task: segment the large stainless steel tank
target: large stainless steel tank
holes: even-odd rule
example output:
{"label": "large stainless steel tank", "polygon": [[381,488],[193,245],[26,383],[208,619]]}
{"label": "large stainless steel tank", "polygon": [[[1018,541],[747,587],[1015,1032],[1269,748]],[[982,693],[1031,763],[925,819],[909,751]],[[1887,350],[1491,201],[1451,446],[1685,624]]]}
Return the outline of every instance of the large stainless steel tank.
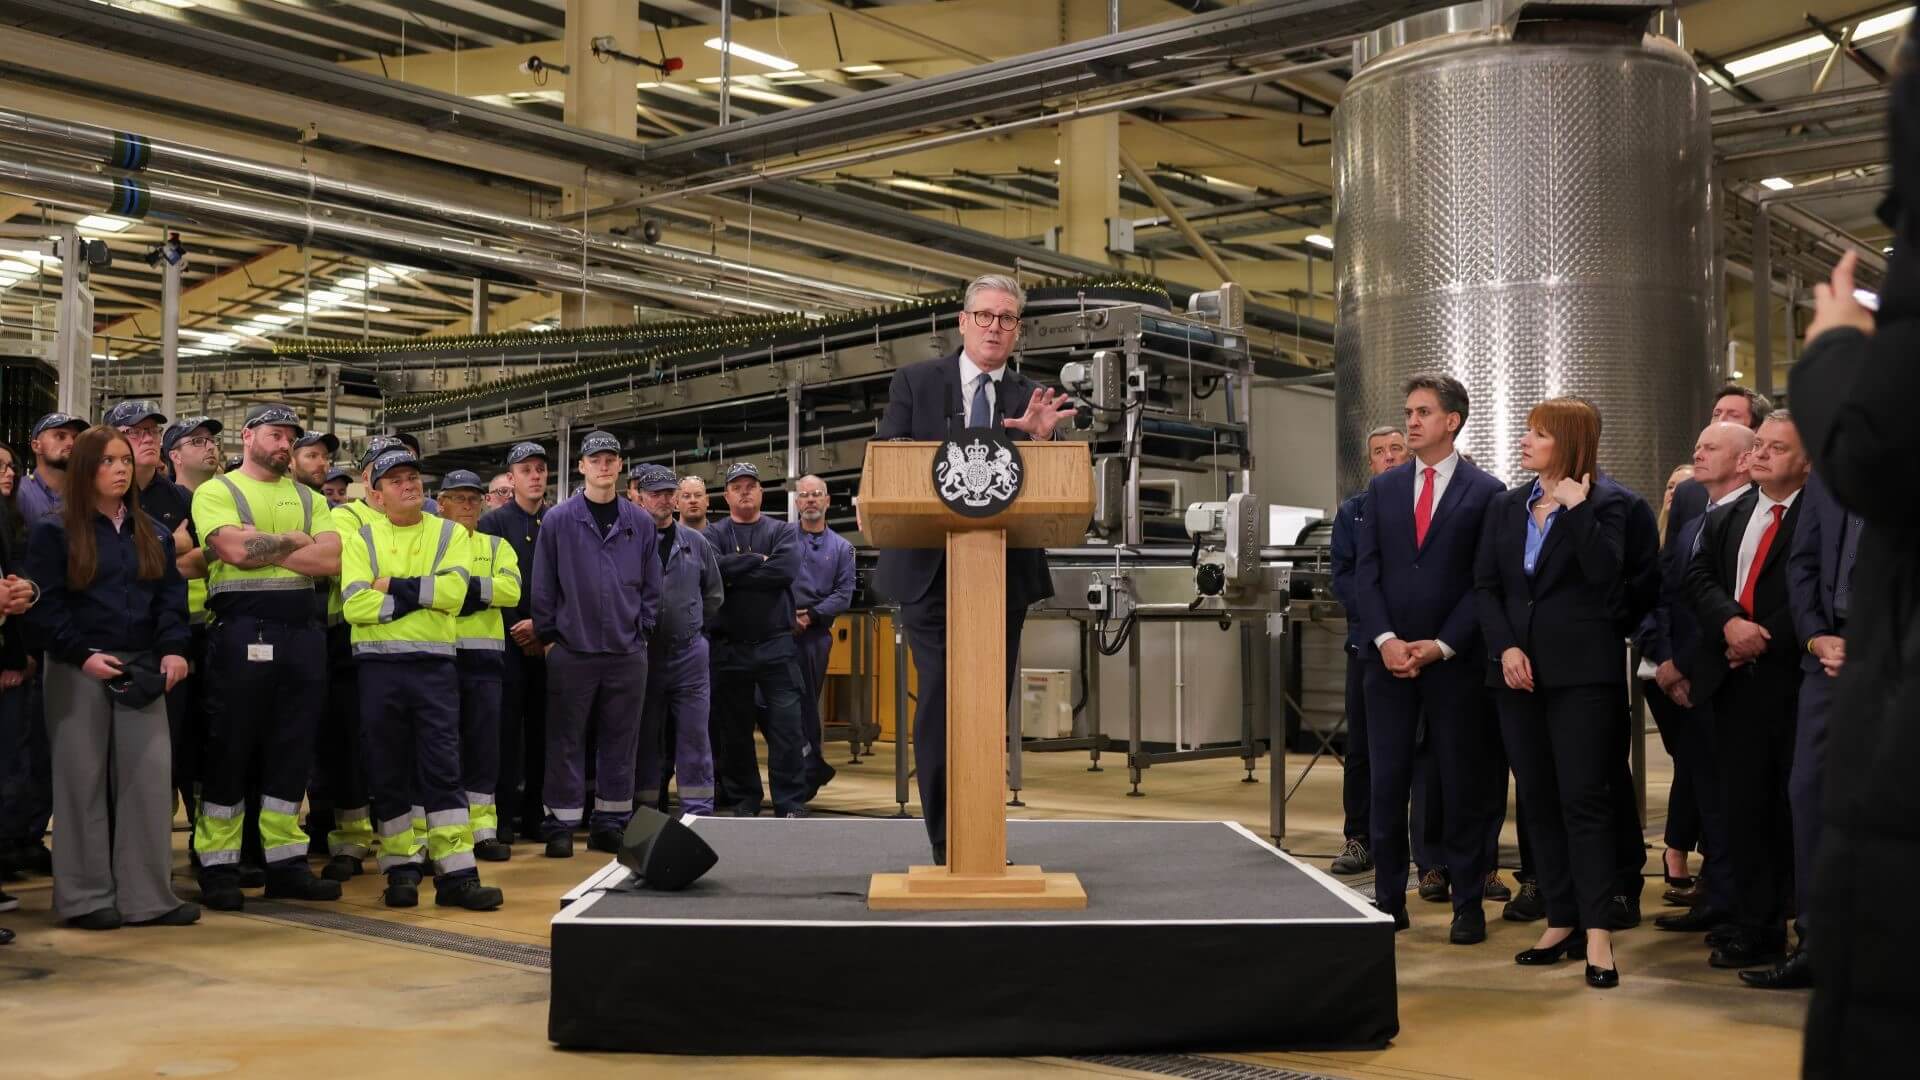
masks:
{"label": "large stainless steel tank", "polygon": [[[1416,371],[1441,370],[1463,381],[1473,402],[1461,449],[1510,484],[1520,479],[1518,443],[1529,408],[1549,396],[1578,395],[1596,404],[1603,416],[1601,468],[1653,500],[1672,467],[1688,460],[1705,408],[1719,332],[1707,90],[1690,57],[1671,39],[1670,13],[1634,24],[1514,19],[1517,3],[1489,0],[1406,20],[1363,40],[1356,58],[1363,62],[1336,113],[1334,153],[1338,319],[1335,345],[1341,490],[1365,485],[1364,433],[1402,416],[1401,382]],[[1553,5],[1527,4],[1528,14],[1552,13]]]}

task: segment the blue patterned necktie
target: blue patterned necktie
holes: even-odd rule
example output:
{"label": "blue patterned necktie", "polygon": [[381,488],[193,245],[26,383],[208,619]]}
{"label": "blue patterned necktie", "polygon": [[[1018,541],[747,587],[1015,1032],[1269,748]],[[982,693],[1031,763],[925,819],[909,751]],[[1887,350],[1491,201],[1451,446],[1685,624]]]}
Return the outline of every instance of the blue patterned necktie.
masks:
{"label": "blue patterned necktie", "polygon": [[969,409],[968,427],[988,427],[991,419],[991,407],[986,389],[991,379],[989,374],[983,373],[977,377],[976,386]]}

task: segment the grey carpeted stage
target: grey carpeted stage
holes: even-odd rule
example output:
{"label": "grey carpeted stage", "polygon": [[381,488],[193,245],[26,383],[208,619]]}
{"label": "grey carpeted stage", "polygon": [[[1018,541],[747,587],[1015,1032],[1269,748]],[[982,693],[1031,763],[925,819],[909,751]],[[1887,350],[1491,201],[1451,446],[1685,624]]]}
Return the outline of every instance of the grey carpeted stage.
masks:
{"label": "grey carpeted stage", "polygon": [[628,871],[613,862],[568,894],[554,923],[550,1038],[562,1047],[675,1053],[921,1056],[1381,1047],[1397,1032],[1392,924],[1360,897],[1231,823],[1209,822],[1010,821],[1007,844],[1012,862],[1077,873],[1090,896],[1087,910],[1073,912],[867,911],[868,876],[929,861],[924,825],[918,820],[689,818],[720,858],[717,867],[684,893],[633,891]]}

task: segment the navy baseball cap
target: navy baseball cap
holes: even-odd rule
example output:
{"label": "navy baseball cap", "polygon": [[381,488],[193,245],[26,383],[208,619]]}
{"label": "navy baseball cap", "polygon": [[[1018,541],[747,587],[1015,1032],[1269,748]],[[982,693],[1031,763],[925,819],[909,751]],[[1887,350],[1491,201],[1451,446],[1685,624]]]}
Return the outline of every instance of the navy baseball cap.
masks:
{"label": "navy baseball cap", "polygon": [[469,470],[457,469],[449,472],[443,478],[439,490],[442,495],[455,490],[470,490],[484,494],[487,489],[477,474]]}
{"label": "navy baseball cap", "polygon": [[584,458],[601,452],[621,453],[621,447],[618,439],[610,433],[598,429],[587,433],[583,438],[581,443],[580,456]]}
{"label": "navy baseball cap", "polygon": [[749,477],[759,481],[760,475],[756,466],[750,462],[742,461],[730,465],[726,473],[726,482],[730,483],[737,478]]}
{"label": "navy baseball cap", "polygon": [[354,478],[352,474],[345,469],[337,468],[333,468],[328,471],[322,483],[329,483],[339,480],[345,481],[350,484]]}
{"label": "navy baseball cap", "polygon": [[545,461],[549,461],[548,454],[538,442],[521,442],[514,445],[510,450],[506,459],[506,465],[510,467],[530,458],[537,457]]}
{"label": "navy baseball cap", "polygon": [[43,415],[33,426],[30,431],[30,438],[36,438],[46,430],[63,427],[71,428],[77,432],[86,430],[90,425],[84,418],[58,412]]}
{"label": "navy baseball cap", "polygon": [[340,441],[334,434],[314,431],[305,433],[294,442],[293,447],[297,449],[314,445],[324,445],[330,456],[338,452],[340,445]]}
{"label": "navy baseball cap", "polygon": [[642,491],[677,490],[679,481],[674,472],[665,466],[655,463],[643,463],[632,469],[632,479]]}
{"label": "navy baseball cap", "polygon": [[261,426],[279,426],[291,428],[297,440],[305,433],[296,413],[290,408],[284,405],[264,404],[255,406],[247,412],[243,427],[248,430]]}
{"label": "navy baseball cap", "polygon": [[364,469],[375,461],[380,455],[389,450],[402,447],[401,441],[391,435],[377,435],[370,438],[359,459],[359,467]]}
{"label": "navy baseball cap", "polygon": [[417,455],[421,453],[421,445],[418,437],[408,432],[395,432],[392,437],[397,439],[412,452]]}
{"label": "navy baseball cap", "polygon": [[386,473],[397,467],[407,467],[418,468],[418,459],[410,452],[403,448],[388,449],[373,462],[369,483],[377,485]]}
{"label": "navy baseball cap", "polygon": [[153,419],[163,426],[167,423],[167,418],[152,400],[137,399],[120,402],[111,409],[103,422],[106,426],[116,428],[132,428],[147,419]]}
{"label": "navy baseball cap", "polygon": [[208,416],[188,416],[175,421],[167,427],[163,435],[162,453],[169,453],[180,440],[190,435],[194,430],[204,428],[209,436],[217,436],[223,429],[223,423]]}

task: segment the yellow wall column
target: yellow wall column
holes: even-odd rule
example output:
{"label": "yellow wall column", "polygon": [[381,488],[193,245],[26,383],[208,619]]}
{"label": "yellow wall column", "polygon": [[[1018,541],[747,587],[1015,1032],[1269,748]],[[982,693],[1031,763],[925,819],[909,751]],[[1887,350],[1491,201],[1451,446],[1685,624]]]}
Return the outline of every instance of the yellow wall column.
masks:
{"label": "yellow wall column", "polygon": [[[600,35],[611,36],[620,50],[639,53],[642,40],[637,5],[609,0],[568,0],[563,62],[571,67],[566,82],[563,118],[566,124],[628,139],[636,138],[637,68],[616,60],[602,63],[592,55],[591,42]],[[567,328],[632,322],[633,302],[622,297],[564,295],[561,307],[562,325]],[[566,188],[563,197],[563,211],[569,215],[581,209],[583,197],[587,208],[610,201],[604,197],[587,195],[582,189]]]}
{"label": "yellow wall column", "polygon": [[[1119,215],[1118,179],[1119,117],[1117,113],[1063,123],[1058,127],[1059,189],[1062,230],[1060,248],[1064,254],[1107,263],[1108,219]],[[1108,32],[1108,4],[1083,0],[1059,0],[1062,10],[1063,43],[1105,36]]]}

